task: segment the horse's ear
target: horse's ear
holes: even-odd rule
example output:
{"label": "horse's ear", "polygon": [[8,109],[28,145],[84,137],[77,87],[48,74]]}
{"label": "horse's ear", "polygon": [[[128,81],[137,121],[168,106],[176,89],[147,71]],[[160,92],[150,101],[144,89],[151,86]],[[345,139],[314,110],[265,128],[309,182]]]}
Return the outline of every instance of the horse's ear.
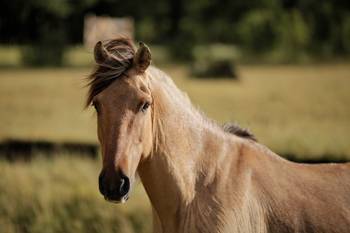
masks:
{"label": "horse's ear", "polygon": [[107,58],[109,57],[109,53],[108,52],[104,47],[101,42],[100,40],[99,42],[97,42],[94,48],[94,58],[96,63],[99,64],[104,63]]}
{"label": "horse's ear", "polygon": [[134,61],[133,62],[134,66],[138,71],[143,72],[150,66],[151,62],[151,52],[147,45],[141,42],[140,41],[140,46],[136,53],[134,57]]}

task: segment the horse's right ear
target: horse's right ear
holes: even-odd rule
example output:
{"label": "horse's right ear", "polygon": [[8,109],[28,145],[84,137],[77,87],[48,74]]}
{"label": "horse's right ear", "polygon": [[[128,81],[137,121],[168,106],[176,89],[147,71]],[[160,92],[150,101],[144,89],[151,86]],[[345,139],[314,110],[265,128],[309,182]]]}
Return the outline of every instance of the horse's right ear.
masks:
{"label": "horse's right ear", "polygon": [[151,62],[151,52],[147,45],[141,42],[140,41],[140,46],[135,55],[134,58],[133,62],[134,66],[138,71],[143,72],[150,66]]}
{"label": "horse's right ear", "polygon": [[104,47],[101,42],[100,40],[99,42],[97,42],[94,48],[94,58],[96,63],[99,64],[104,63],[109,56],[109,54],[108,52]]}

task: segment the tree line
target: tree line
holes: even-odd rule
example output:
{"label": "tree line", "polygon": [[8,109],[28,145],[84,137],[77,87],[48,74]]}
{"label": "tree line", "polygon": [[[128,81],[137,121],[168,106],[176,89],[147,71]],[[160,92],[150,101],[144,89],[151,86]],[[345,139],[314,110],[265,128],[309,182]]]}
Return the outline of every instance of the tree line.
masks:
{"label": "tree line", "polygon": [[300,56],[309,56],[325,58],[346,57],[350,56],[350,0],[237,0],[233,1],[219,0],[136,0],[132,1],[108,0],[53,0],[49,1],[41,0],[4,0],[0,9],[0,43],[25,44],[30,45],[23,53],[23,58],[28,63],[39,64],[50,63],[55,66],[61,64],[62,53],[67,45],[81,43],[83,32],[83,18],[86,13],[93,12],[98,15],[107,14],[113,17],[132,16],[135,20],[135,39],[144,41],[148,43],[161,44],[167,46],[173,58],[180,59],[193,59],[193,48],[198,45],[204,45],[216,43],[233,44],[237,46],[248,56],[261,56],[274,53],[284,57],[297,60]]}

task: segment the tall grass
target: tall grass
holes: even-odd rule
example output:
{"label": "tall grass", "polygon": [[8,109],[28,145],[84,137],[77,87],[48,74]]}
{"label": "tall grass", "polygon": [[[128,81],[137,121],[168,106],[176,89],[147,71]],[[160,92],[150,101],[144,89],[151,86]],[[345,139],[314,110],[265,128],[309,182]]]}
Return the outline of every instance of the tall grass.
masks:
{"label": "tall grass", "polygon": [[99,232],[124,232],[129,233],[138,232],[142,233],[151,232],[152,218],[148,199],[140,182],[136,184],[129,201],[122,205],[118,205],[107,203],[99,192],[97,182],[101,162],[96,160],[77,158],[73,156],[61,155],[50,159],[38,157],[28,163],[0,161],[0,231],[5,233],[24,232],[40,233],[61,232],[83,232],[88,233]]}

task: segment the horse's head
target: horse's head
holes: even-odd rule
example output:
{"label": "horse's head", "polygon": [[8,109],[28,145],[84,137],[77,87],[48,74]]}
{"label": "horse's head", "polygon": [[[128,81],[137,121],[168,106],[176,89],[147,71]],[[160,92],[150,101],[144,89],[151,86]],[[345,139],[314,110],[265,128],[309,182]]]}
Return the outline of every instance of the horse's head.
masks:
{"label": "horse's head", "polygon": [[149,66],[151,62],[151,54],[149,48],[144,44],[140,42],[140,47],[137,51],[131,41],[123,39],[112,41],[105,47],[99,42],[95,45],[94,55],[97,66],[94,73],[90,77],[90,89],[88,101],[96,108],[98,125],[98,138],[101,144],[103,167],[99,177],[99,188],[101,193],[107,201],[122,203],[128,199],[132,189],[135,179],[135,173],[139,163],[151,153],[152,147],[152,97],[148,82],[146,78],[146,70]]}

